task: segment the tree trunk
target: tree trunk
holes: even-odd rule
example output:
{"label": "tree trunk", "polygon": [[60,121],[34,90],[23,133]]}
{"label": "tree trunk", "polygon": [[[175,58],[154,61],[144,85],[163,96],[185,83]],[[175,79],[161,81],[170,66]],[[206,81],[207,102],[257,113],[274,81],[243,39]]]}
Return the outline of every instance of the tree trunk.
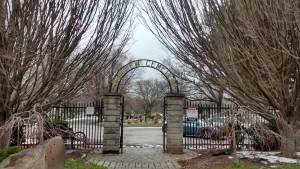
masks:
{"label": "tree trunk", "polygon": [[288,157],[295,157],[296,153],[295,155],[296,150],[295,141],[296,138],[294,130],[292,125],[287,124],[279,123],[279,126],[278,126],[281,138],[281,146],[280,148],[283,156]]}
{"label": "tree trunk", "polygon": [[[12,126],[11,128],[7,127],[3,128],[5,129],[1,129],[0,133],[1,137],[0,142],[0,150],[1,150],[9,146],[11,136],[12,132]],[[4,109],[0,110],[0,126],[3,126],[8,119],[8,115],[2,110]]]}
{"label": "tree trunk", "polygon": [[300,151],[300,130],[298,127],[296,133],[295,131],[296,135],[295,133],[296,138],[294,139],[296,139],[295,144],[296,152]]}
{"label": "tree trunk", "polygon": [[6,113],[5,112],[0,110],[0,126],[1,126],[5,123],[8,118]]}
{"label": "tree trunk", "polygon": [[231,129],[232,139],[232,151],[234,159],[234,162],[239,163],[239,160],[237,154],[237,145],[236,134],[235,125],[236,125],[233,121],[232,124],[233,124]]}

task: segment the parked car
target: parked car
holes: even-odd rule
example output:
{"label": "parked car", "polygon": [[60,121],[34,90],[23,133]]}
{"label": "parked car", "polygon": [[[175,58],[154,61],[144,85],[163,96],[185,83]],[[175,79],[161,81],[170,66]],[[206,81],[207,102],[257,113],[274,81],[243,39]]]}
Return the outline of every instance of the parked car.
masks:
{"label": "parked car", "polygon": [[206,123],[200,119],[196,118],[185,118],[187,117],[183,118],[183,136],[187,136],[202,137],[203,135],[202,131],[206,131],[207,126],[208,127]]}
{"label": "parked car", "polygon": [[210,126],[219,127],[223,127],[223,126],[228,124],[230,122],[230,118],[226,117],[211,117],[213,118],[206,119],[206,123]]}
{"label": "parked car", "polygon": [[[222,131],[219,126],[215,126],[208,123],[204,120],[196,118],[190,118],[184,117],[182,121],[183,125],[183,136],[186,137],[194,137],[210,139],[211,138],[217,138],[220,134],[221,133],[218,133]],[[165,122],[165,123],[162,127],[162,132],[166,132],[167,130],[167,122]]]}

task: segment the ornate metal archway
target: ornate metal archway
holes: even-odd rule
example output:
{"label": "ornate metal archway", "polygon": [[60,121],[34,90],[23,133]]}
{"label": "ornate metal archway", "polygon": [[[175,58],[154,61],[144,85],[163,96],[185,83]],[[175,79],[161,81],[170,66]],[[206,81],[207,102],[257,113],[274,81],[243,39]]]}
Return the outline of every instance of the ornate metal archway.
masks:
{"label": "ornate metal archway", "polygon": [[168,120],[168,125],[174,127],[167,127],[167,131],[172,134],[165,135],[167,134],[164,131],[163,138],[163,146],[164,152],[175,154],[183,154],[183,135],[182,130],[176,130],[182,128],[182,119],[184,112],[184,95],[179,93],[178,84],[176,79],[174,75],[167,67],[160,63],[156,61],[145,59],[138,60],[132,61],[122,67],[113,77],[113,79],[110,85],[110,93],[107,93],[104,98],[104,121],[103,128],[104,132],[103,137],[103,153],[117,153],[122,152],[123,146],[123,130],[124,108],[124,98],[120,92],[119,94],[119,88],[122,78],[130,71],[140,67],[146,67],[155,69],[163,74],[168,82],[170,89],[170,93],[166,94],[164,100],[163,123],[164,125],[167,118]]}
{"label": "ornate metal archway", "polygon": [[178,83],[173,73],[164,65],[156,61],[152,60],[145,59],[142,59],[138,60],[132,61],[125,65],[115,74],[113,78],[112,83],[110,86],[110,92],[118,92],[120,83],[123,77],[130,71],[140,67],[146,67],[155,69],[162,73],[167,80],[170,87],[170,93],[179,93]]}

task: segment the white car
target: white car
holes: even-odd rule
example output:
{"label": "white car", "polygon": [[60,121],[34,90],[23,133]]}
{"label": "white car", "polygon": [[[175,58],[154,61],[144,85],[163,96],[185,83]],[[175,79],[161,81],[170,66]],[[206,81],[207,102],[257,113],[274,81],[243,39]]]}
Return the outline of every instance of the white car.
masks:
{"label": "white car", "polygon": [[68,122],[74,123],[73,122],[75,123],[76,122],[89,124],[87,123],[97,123],[98,121],[98,116],[90,115],[86,115],[79,117],[65,120]]}

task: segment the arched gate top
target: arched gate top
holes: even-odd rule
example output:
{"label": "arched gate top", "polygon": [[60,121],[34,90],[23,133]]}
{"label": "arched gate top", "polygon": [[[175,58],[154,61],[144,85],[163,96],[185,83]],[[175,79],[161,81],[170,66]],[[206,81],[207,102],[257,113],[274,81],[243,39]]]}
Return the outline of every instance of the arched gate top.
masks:
{"label": "arched gate top", "polygon": [[[114,92],[118,92],[120,83],[123,77],[130,71],[140,67],[147,67],[155,69],[162,73],[167,80],[170,87],[170,93],[179,93],[178,84],[174,74],[165,66],[157,61],[145,59],[142,59],[138,60],[132,61],[125,65],[114,75],[111,86],[110,91],[111,92],[116,91]],[[115,89],[115,90],[113,89],[114,87]]]}

